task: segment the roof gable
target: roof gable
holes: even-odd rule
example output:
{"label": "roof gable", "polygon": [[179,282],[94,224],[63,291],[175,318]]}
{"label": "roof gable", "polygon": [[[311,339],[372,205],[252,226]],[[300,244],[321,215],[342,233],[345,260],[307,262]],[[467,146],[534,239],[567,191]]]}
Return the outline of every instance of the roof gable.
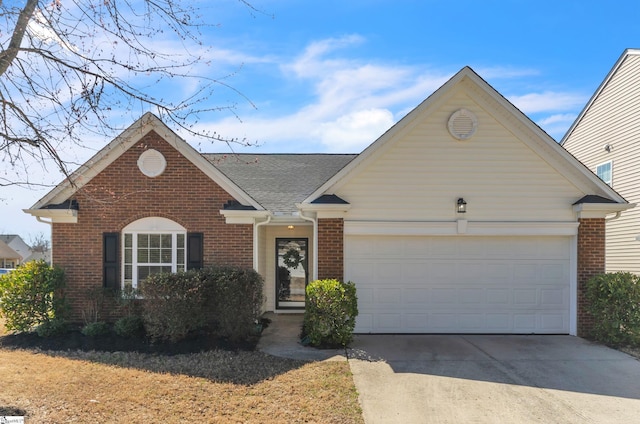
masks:
{"label": "roof gable", "polygon": [[263,209],[257,202],[234,182],[216,168],[185,141],[179,137],[158,118],[153,114],[148,112],[129,127],[95,155],[71,174],[72,184],[67,178],[30,208],[30,212],[60,204],[68,200],[72,195],[86,184],[151,131],[155,132],[176,149],[188,160],[237,200],[244,204],[252,206],[259,211]]}
{"label": "roof gable", "polygon": [[4,241],[0,240],[0,258],[7,259],[16,259],[21,260],[22,256],[19,254],[6,243]]}
{"label": "roof gable", "polygon": [[[355,159],[304,200],[303,204],[309,204],[322,195],[339,193],[340,189],[390,149],[427,117],[439,113],[438,107],[461,90],[473,94],[475,100],[492,113],[496,119],[505,124],[513,134],[566,179],[585,193],[598,195],[622,203],[627,203],[621,196],[603,182],[557,143],[547,134],[493,88],[470,68],[465,67],[368,147]],[[442,124],[446,125],[447,115]]]}

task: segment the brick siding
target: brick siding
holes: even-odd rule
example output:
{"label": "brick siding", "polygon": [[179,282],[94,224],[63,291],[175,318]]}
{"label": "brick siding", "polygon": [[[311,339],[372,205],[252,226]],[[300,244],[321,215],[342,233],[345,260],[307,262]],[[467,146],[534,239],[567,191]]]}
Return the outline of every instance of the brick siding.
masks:
{"label": "brick siding", "polygon": [[[105,232],[121,232],[126,225],[140,218],[156,216],[171,219],[186,228],[188,232],[202,232],[204,237],[204,265],[229,264],[247,267],[252,267],[253,241],[252,225],[227,225],[218,210],[232,197],[157,134],[151,131],[77,192],[73,198],[79,202],[78,222],[74,224],[53,224],[52,234],[53,262],[65,269],[67,280],[67,295],[71,303],[73,320],[81,320],[88,289],[102,287],[103,262],[102,237]],[[165,172],[156,178],[148,178],[139,171],[137,161],[140,154],[151,147],[164,154],[167,164]]]}
{"label": "brick siding", "polygon": [[318,279],[337,279],[343,282],[344,274],[344,240],[343,235],[344,223],[342,218],[333,218],[329,219],[318,219]]}
{"label": "brick siding", "polygon": [[605,220],[602,218],[587,218],[579,220],[578,238],[577,245],[578,252],[577,277],[577,315],[577,324],[578,336],[584,337],[589,335],[594,323],[593,318],[587,311],[587,301],[585,295],[586,284],[589,279],[595,275],[600,274],[605,272]]}

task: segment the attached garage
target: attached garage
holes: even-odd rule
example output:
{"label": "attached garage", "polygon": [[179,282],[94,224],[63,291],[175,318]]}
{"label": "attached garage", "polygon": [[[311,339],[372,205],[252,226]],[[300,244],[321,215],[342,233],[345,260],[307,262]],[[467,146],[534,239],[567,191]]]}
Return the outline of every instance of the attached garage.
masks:
{"label": "attached garage", "polygon": [[356,283],[358,302],[356,333],[588,334],[591,324],[583,289],[590,277],[604,270],[605,219],[632,206],[563,149],[558,144],[472,71],[465,68],[440,88],[298,205],[302,214],[316,219],[317,274],[319,278],[341,278]]}
{"label": "attached garage", "polygon": [[359,301],[359,313],[356,329],[358,333],[479,333],[566,334],[570,333],[571,237],[555,236],[506,237],[502,236],[411,236],[347,235],[345,239],[345,279],[356,282]]}

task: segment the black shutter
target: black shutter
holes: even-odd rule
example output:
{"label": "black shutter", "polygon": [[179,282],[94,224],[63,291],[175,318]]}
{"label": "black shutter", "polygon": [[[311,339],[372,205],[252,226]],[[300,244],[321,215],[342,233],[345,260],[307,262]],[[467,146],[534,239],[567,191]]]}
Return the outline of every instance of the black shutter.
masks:
{"label": "black shutter", "polygon": [[106,288],[111,288],[115,289],[119,288],[120,273],[119,252],[119,233],[103,233],[103,286]]}
{"label": "black shutter", "polygon": [[187,233],[187,270],[194,269],[199,269],[203,267],[203,233]]}

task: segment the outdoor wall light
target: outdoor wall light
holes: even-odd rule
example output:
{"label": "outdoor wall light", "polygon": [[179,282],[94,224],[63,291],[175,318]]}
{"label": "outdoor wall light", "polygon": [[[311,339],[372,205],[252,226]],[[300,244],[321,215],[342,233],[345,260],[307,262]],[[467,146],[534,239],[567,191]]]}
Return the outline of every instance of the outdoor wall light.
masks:
{"label": "outdoor wall light", "polygon": [[295,227],[292,225],[288,225],[288,227],[286,227],[290,230],[293,230]]}
{"label": "outdoor wall light", "polygon": [[456,207],[457,213],[466,213],[466,209],[467,203],[463,198],[458,198],[457,200]]}

